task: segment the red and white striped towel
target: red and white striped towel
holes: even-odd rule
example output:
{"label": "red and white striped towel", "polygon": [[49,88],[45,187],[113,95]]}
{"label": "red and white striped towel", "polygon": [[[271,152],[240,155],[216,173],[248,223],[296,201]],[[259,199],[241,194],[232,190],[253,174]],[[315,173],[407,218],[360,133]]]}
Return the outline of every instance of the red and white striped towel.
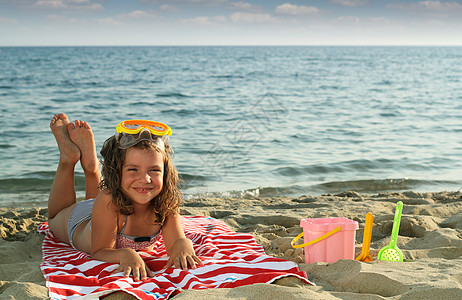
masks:
{"label": "red and white striped towel", "polygon": [[263,248],[257,244],[252,234],[237,233],[230,230],[228,226],[221,221],[208,217],[182,217],[182,223],[186,236],[193,241],[195,252],[203,261],[205,265],[196,269],[187,271],[172,268],[162,271],[168,259],[162,237],[152,251],[143,251],[139,252],[155,276],[144,281],[133,282],[132,277],[124,278],[122,273],[111,274],[119,265],[91,259],[89,256],[56,239],[50,231],[46,222],[39,226],[39,232],[46,234],[42,247],[43,261],[41,267],[51,299],[72,299],[77,298],[92,299],[118,291],[122,291],[141,299],[166,299],[178,293],[184,289],[228,288],[257,283],[270,283],[277,279],[288,276],[296,276],[308,284],[312,284],[307,278],[306,273],[301,271],[295,263],[266,255]]}

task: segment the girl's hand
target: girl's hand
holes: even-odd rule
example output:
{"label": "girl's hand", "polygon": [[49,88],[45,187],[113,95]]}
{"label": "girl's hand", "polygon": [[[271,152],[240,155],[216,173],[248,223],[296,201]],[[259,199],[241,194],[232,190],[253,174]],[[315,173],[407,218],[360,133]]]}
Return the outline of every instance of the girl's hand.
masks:
{"label": "girl's hand", "polygon": [[192,270],[196,268],[196,264],[202,266],[203,262],[197,257],[193,248],[192,241],[187,238],[178,238],[175,242],[172,248],[170,257],[164,269],[166,269],[172,266],[176,268],[182,269],[186,271],[188,270],[188,264]]}
{"label": "girl's hand", "polygon": [[124,277],[129,277],[132,273],[134,281],[146,280],[148,276],[152,278],[153,274],[146,265],[142,258],[140,256],[135,250],[126,248],[128,249],[119,249],[124,252],[120,260],[120,266],[112,273],[117,273],[122,271],[124,273]]}

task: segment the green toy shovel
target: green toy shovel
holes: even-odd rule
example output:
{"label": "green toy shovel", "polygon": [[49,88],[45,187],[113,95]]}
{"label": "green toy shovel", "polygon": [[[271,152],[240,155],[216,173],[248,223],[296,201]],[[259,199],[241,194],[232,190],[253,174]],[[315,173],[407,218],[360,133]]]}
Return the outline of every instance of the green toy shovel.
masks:
{"label": "green toy shovel", "polygon": [[397,240],[400,224],[402,210],[403,206],[403,202],[399,201],[396,205],[395,215],[393,225],[390,243],[389,245],[384,247],[379,251],[377,259],[379,260],[388,261],[403,262],[403,255],[400,249],[396,246]]}

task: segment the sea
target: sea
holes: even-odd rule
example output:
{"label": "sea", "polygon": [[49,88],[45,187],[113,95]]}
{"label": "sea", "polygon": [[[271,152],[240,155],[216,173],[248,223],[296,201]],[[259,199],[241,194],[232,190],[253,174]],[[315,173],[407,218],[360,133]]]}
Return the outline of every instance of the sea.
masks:
{"label": "sea", "polygon": [[[462,47],[310,46],[192,46],[166,47],[0,47],[0,207],[45,206],[54,177],[59,157],[58,148],[48,125],[55,113],[65,112],[72,120],[79,119],[89,122],[94,132],[98,154],[104,141],[115,133],[116,124],[126,119],[150,119],[168,124],[173,130],[170,142],[175,152],[174,161],[182,180],[180,185],[185,201],[193,197],[222,197],[225,201],[231,197],[270,197],[333,194],[349,191],[371,194],[412,190],[418,192],[458,191],[462,185]],[[76,179],[77,198],[84,196],[84,174],[77,164]]]}

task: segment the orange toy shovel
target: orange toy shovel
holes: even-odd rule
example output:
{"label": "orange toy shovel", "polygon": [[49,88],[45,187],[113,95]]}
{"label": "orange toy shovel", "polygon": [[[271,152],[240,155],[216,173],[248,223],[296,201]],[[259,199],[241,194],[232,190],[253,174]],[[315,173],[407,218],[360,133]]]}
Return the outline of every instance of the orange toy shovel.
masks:
{"label": "orange toy shovel", "polygon": [[366,218],[365,227],[364,231],[363,238],[362,250],[360,254],[356,259],[358,261],[370,262],[374,259],[369,255],[371,239],[373,223],[374,215],[370,214],[372,213],[367,213]]}

